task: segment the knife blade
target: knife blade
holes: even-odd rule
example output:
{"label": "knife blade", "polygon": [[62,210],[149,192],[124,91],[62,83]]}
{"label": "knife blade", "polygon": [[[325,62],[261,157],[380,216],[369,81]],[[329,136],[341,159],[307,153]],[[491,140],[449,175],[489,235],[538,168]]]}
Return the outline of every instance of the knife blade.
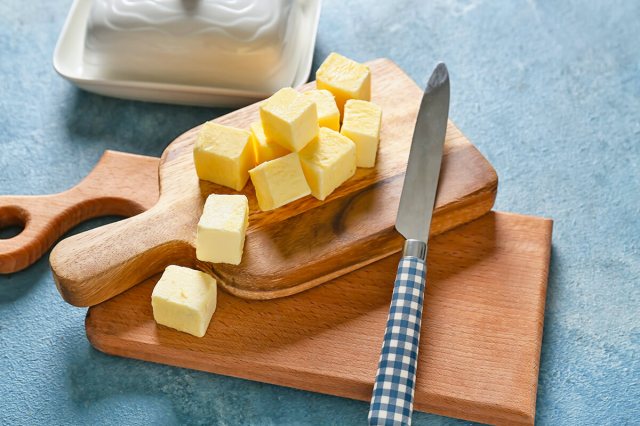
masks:
{"label": "knife blade", "polygon": [[440,63],[436,67],[432,74],[422,99],[415,128],[396,221],[396,229],[407,239],[414,239],[427,243],[438,183],[449,109],[449,79],[446,64]]}
{"label": "knife blade", "polygon": [[410,425],[413,408],[413,402],[423,303],[426,284],[426,260],[427,244],[438,184],[448,118],[450,91],[448,70],[444,63],[438,63],[430,77],[421,102],[414,131],[395,227],[406,239],[402,258],[399,263],[374,386],[368,418],[370,425]]}

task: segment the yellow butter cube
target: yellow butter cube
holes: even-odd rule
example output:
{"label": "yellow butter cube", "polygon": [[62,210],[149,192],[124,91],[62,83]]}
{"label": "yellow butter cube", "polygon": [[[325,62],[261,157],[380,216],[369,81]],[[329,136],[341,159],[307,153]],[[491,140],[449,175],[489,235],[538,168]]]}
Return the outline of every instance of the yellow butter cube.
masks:
{"label": "yellow butter cube", "polygon": [[340,114],[334,97],[332,93],[326,90],[310,90],[302,93],[307,97],[317,104],[318,122],[320,127],[326,127],[339,132],[340,126]]}
{"label": "yellow butter cube", "polygon": [[203,212],[197,227],[196,242],[196,256],[198,260],[215,263],[227,263],[237,265],[241,263],[249,213],[248,200],[245,195],[221,195],[213,194],[208,196],[204,206]]}
{"label": "yellow butter cube", "polygon": [[230,127],[207,121],[202,127],[197,137],[194,149],[194,161],[197,174],[200,179],[208,181],[237,190],[242,190],[248,179],[248,170],[252,168],[255,162],[251,140],[251,136],[248,131]]}
{"label": "yellow butter cube", "polygon": [[370,100],[371,94],[371,80],[370,71],[367,66],[354,61],[336,53],[331,53],[321,65],[316,74],[316,85],[318,89],[325,89],[330,91],[335,97],[336,102],[340,112],[343,113],[344,105],[348,99]]}
{"label": "yellow butter cube", "polygon": [[281,206],[310,194],[310,190],[301,166],[299,157],[297,153],[293,153],[261,164],[257,166],[249,172],[255,189],[260,209],[264,211],[272,210]]}
{"label": "yellow butter cube", "polygon": [[339,186],[348,179],[353,176],[356,170],[356,148],[354,143],[348,138],[333,130],[326,128],[320,128],[319,137],[309,144],[305,149],[300,152],[302,167],[313,196],[320,200],[324,200],[329,195]]}
{"label": "yellow butter cube", "polygon": [[257,165],[285,155],[290,152],[280,145],[267,139],[261,122],[259,121],[251,124],[250,129],[252,137],[253,146],[255,157],[255,164]]}
{"label": "yellow butter cube", "polygon": [[345,105],[344,117],[341,132],[355,143],[356,147],[356,161],[357,167],[374,167],[379,141],[382,116],[382,109],[377,105],[370,102],[358,100],[348,100]]}
{"label": "yellow butter cube", "polygon": [[185,267],[170,265],[166,269],[154,288],[151,298],[154,319],[159,324],[200,337],[204,336],[216,307],[217,297],[217,289],[216,280],[205,273]]}
{"label": "yellow butter cube", "polygon": [[260,108],[260,116],[265,134],[268,139],[281,145],[290,151],[299,151],[318,135],[318,117],[316,104],[292,88],[283,88],[277,92],[264,102]]}

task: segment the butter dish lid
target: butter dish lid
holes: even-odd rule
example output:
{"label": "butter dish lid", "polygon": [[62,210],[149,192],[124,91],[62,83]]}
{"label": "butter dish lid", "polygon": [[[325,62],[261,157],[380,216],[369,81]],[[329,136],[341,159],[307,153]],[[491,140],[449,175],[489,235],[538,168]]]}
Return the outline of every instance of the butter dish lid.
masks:
{"label": "butter dish lid", "polygon": [[129,99],[157,102],[210,106],[240,106],[265,98],[282,87],[302,85],[309,79],[320,11],[320,0],[75,0],[56,45],[53,61],[54,67],[59,74],[79,87],[95,93]]}

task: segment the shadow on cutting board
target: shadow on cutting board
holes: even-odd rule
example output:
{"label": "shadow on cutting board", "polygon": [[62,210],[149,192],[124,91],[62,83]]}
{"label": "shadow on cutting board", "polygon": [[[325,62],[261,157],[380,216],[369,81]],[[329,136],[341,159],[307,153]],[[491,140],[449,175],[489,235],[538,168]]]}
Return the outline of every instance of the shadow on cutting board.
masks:
{"label": "shadow on cutting board", "polygon": [[[89,322],[88,336],[94,345],[101,346],[101,341],[110,330],[117,330],[117,337],[135,340],[139,339],[146,344],[180,348],[189,347],[195,351],[219,350],[226,356],[246,356],[251,353],[265,353],[299,345],[300,350],[316,336],[323,335],[323,339],[333,334],[339,340],[349,336],[352,329],[368,330],[366,339],[379,339],[383,331],[400,253],[375,262],[375,267],[359,269],[338,279],[289,297],[263,301],[250,300],[234,297],[219,288],[217,309],[206,336],[199,339],[154,323],[150,299],[151,293],[159,275],[92,309],[107,312],[110,319],[105,322],[105,316],[96,314]],[[449,282],[448,278],[471,267],[494,252],[493,244],[484,244],[480,250],[474,238],[494,240],[495,226],[492,214],[480,219],[483,225],[478,235],[461,232],[446,233],[434,239],[431,244],[428,293],[432,297],[439,297],[439,281]]]}

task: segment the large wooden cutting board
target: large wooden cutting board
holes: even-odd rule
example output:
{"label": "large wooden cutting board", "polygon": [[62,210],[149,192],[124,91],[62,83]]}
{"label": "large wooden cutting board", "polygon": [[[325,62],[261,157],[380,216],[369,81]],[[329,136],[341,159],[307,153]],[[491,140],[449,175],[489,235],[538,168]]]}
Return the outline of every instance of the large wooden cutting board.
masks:
{"label": "large wooden cutting board", "polygon": [[[551,237],[552,222],[546,219],[492,212],[473,222],[432,239],[428,257],[428,273],[415,400],[415,409],[481,422],[503,424],[533,424],[534,419]],[[217,310],[206,335],[199,339],[154,323],[149,296],[157,279],[151,279],[110,300],[89,309],[86,320],[87,335],[93,346],[106,353],[217,373],[367,401],[370,397],[399,255],[393,255],[303,293],[286,298],[266,301],[246,300],[219,291]]]}
{"label": "large wooden cutting board", "polygon": [[[162,156],[160,168],[160,199],[154,207],[138,216],[68,238],[54,248],[50,260],[55,280],[63,297],[72,304],[86,306],[96,304],[116,295],[172,264],[195,266],[214,275],[226,290],[238,296],[256,299],[266,299],[290,295],[312,287],[399,251],[403,240],[393,228],[416,117],[423,91],[391,61],[382,59],[369,63],[372,73],[372,100],[383,107],[382,133],[376,168],[360,170],[322,203],[310,196],[270,212],[262,212],[258,209],[253,187],[249,182],[243,191],[250,200],[250,221],[242,264],[238,266],[196,262],[193,244],[196,227],[206,197],[212,193],[228,193],[233,191],[198,179],[193,165],[192,150],[199,127],[186,132],[169,145]],[[431,230],[434,235],[476,218],[491,210],[496,194],[497,177],[493,168],[453,124],[448,124],[438,195]],[[243,128],[259,118],[256,104],[219,118],[217,122]],[[313,82],[302,90],[315,87]]]}

